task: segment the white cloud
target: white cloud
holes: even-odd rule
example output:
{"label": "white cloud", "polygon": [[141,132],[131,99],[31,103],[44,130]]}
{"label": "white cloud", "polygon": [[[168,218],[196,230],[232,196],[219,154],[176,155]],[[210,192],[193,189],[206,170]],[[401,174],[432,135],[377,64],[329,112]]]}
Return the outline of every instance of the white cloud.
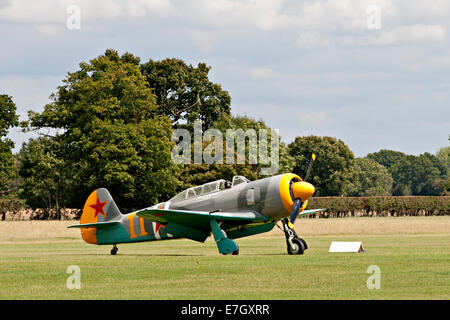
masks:
{"label": "white cloud", "polygon": [[303,32],[297,37],[296,42],[296,44],[301,47],[311,48],[314,47],[320,47],[327,46],[331,44],[331,38],[319,32],[311,31],[305,31],[307,32]]}
{"label": "white cloud", "polygon": [[80,6],[82,19],[86,19],[93,21],[100,19],[134,18],[155,15],[164,17],[170,14],[174,9],[170,0],[132,0],[128,1],[118,0],[42,0],[38,1],[20,0],[10,0],[0,8],[0,21],[6,21],[17,22],[34,24],[39,23],[64,23],[68,17],[67,8],[72,5]]}
{"label": "white cloud", "polygon": [[172,11],[173,13],[174,8],[170,0],[134,0],[132,1],[126,1],[126,12],[131,16],[136,17],[140,17],[145,16],[149,14],[155,14],[160,16],[167,17]]}
{"label": "white cloud", "polygon": [[269,30],[276,26],[280,20],[282,0],[244,0],[240,1],[226,0],[213,1],[209,0],[185,0],[177,2],[176,8],[178,18],[196,23],[203,24],[213,27],[252,27],[264,30]]}
{"label": "white cloud", "polygon": [[446,39],[446,31],[444,26],[438,25],[428,25],[418,24],[414,25],[403,26],[393,30],[391,34],[398,41],[416,42],[417,41],[438,41]]}
{"label": "white cloud", "polygon": [[309,48],[315,48],[329,46],[343,46],[347,47],[362,46],[380,46],[406,44],[419,44],[429,42],[443,41],[446,40],[446,30],[445,26],[439,25],[431,25],[417,24],[415,25],[410,25],[393,28],[385,28],[380,31],[362,33],[346,34],[331,35],[313,31],[307,31],[300,34],[295,41],[297,46]]}
{"label": "white cloud", "polygon": [[15,0],[10,0],[8,4],[4,4],[0,9],[0,18],[2,22],[8,21],[34,24],[35,23],[52,23],[65,20],[66,10],[68,4],[64,4],[63,1],[37,1]]}
{"label": "white cloud", "polygon": [[322,111],[310,111],[308,112],[302,112],[300,115],[300,122],[303,126],[312,127],[324,127],[333,123],[334,121],[326,112]]}
{"label": "white cloud", "polygon": [[206,30],[204,30],[190,29],[190,28],[186,30],[185,31],[186,34],[193,43],[201,52],[205,54],[209,54],[213,48],[215,41],[214,35]]}
{"label": "white cloud", "polygon": [[[424,25],[440,25],[447,22],[450,11],[450,2],[445,0],[439,0],[428,2],[405,0],[311,0],[299,2],[292,0],[215,0],[105,0],[42,0],[38,1],[20,0],[10,0],[0,5],[0,22],[18,22],[32,24],[41,24],[64,23],[68,16],[66,10],[69,5],[76,5],[80,7],[82,19],[94,23],[100,20],[135,19],[143,18],[148,19],[154,16],[166,18],[170,17],[178,23],[207,26],[217,28],[253,28],[259,30],[285,30],[299,34],[300,43],[318,42],[322,44],[323,40],[317,39],[317,35],[333,32],[354,32],[367,31],[366,23],[368,16],[366,10],[370,4],[380,7],[384,26],[398,27],[420,23]],[[307,32],[316,31],[314,40]]]}
{"label": "white cloud", "polygon": [[276,78],[280,77],[280,74],[276,72],[275,73],[272,69],[263,67],[256,67],[251,69],[251,76],[257,78],[267,79]]}

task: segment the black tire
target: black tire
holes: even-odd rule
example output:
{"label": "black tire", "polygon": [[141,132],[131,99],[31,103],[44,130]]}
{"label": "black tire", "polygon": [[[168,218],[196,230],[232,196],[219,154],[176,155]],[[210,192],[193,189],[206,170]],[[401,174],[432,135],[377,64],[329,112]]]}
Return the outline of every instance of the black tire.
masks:
{"label": "black tire", "polygon": [[304,247],[304,250],[308,249],[308,248],[307,244],[305,240],[301,238],[298,239],[303,243]]}
{"label": "black tire", "polygon": [[111,255],[116,255],[118,250],[118,248],[112,248],[111,251]]}
{"label": "black tire", "polygon": [[238,249],[232,252],[232,255],[238,255],[239,253],[239,246]]}
{"label": "black tire", "polygon": [[287,240],[287,246],[288,254],[291,255],[302,255],[304,252],[305,248],[303,243],[299,238],[295,238],[291,240],[294,246],[292,249],[291,246]]}

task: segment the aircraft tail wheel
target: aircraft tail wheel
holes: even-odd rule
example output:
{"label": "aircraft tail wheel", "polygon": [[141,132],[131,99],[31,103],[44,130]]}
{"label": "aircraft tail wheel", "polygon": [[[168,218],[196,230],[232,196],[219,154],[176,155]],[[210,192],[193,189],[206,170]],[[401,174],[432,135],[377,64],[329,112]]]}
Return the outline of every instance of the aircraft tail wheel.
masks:
{"label": "aircraft tail wheel", "polygon": [[304,253],[305,247],[304,243],[299,238],[295,238],[291,240],[292,242],[292,244],[289,243],[289,241],[287,241],[287,246],[288,254],[291,255],[301,255]]}
{"label": "aircraft tail wheel", "polygon": [[115,245],[113,245],[113,248],[111,250],[111,255],[116,255],[118,250],[117,246]]}

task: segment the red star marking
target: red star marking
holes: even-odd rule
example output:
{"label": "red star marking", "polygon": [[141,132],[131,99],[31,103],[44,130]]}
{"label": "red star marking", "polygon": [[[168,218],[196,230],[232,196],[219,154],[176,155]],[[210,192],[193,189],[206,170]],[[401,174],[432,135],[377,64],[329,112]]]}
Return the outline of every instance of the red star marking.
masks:
{"label": "red star marking", "polygon": [[[165,228],[165,225],[159,224],[161,223],[156,223],[155,229],[157,234],[157,232],[158,232],[160,228]],[[163,216],[165,215],[162,213],[159,214],[155,214],[156,217]]]}
{"label": "red star marking", "polygon": [[97,217],[99,213],[105,217],[106,217],[106,215],[103,209],[105,205],[106,205],[108,201],[102,202],[100,202],[98,195],[97,198],[97,203],[89,206],[95,209],[95,217]]}
{"label": "red star marking", "polygon": [[156,223],[156,229],[155,227],[156,231],[156,234],[158,232],[160,228],[165,228],[165,226],[158,223]]}

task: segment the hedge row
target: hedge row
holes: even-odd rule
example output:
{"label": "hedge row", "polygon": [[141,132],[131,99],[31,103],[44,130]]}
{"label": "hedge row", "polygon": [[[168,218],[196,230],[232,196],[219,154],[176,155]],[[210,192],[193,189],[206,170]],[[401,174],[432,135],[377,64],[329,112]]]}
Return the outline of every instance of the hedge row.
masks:
{"label": "hedge row", "polygon": [[25,201],[20,199],[0,199],[0,220],[5,220],[7,212],[17,212],[24,208],[25,208]]}
{"label": "hedge row", "polygon": [[25,200],[19,199],[0,199],[0,221],[9,220],[59,220],[72,220],[79,219],[81,215],[82,210],[78,209],[60,208],[59,214],[55,209],[33,209],[26,207]]}
{"label": "hedge row", "polygon": [[354,216],[409,216],[450,215],[450,196],[386,196],[382,197],[313,197],[308,204],[308,209],[327,208],[327,211],[320,214],[312,215],[309,217],[331,217]]}

